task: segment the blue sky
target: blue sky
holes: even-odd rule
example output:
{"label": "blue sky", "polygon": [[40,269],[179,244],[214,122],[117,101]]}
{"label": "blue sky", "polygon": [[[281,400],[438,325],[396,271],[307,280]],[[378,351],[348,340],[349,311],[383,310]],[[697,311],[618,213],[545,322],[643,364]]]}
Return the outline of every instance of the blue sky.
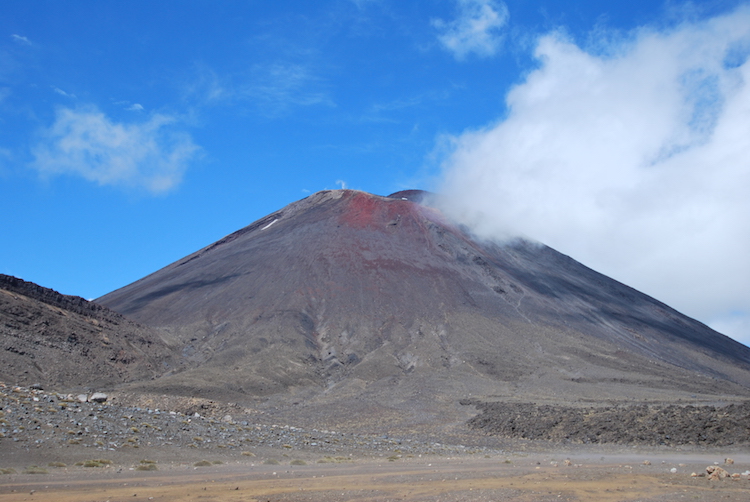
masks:
{"label": "blue sky", "polygon": [[0,270],[66,293],[95,298],[135,280],[317,190],[345,186],[383,195],[409,187],[442,191],[454,202],[444,210],[493,239],[518,234],[542,241],[746,343],[750,343],[750,235],[747,204],[750,109],[746,79],[750,77],[750,19],[746,2],[640,2],[453,0],[414,0],[75,2],[5,0],[0,15]]}

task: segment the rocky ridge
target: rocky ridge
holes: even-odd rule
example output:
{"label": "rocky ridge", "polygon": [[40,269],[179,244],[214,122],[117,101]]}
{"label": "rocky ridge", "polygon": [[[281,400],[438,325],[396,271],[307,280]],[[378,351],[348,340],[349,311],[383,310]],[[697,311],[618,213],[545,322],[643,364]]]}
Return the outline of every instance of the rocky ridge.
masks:
{"label": "rocky ridge", "polygon": [[55,291],[15,277],[0,274],[0,375],[0,379],[22,385],[37,384],[83,390],[87,386],[110,386],[135,380],[147,380],[178,367],[171,347],[157,330],[136,323],[105,307],[76,296],[63,295]]}
{"label": "rocky ridge", "polygon": [[638,404],[590,407],[568,407],[527,403],[488,403],[466,400],[461,403],[475,406],[482,412],[467,423],[472,430],[499,437],[581,444],[607,444],[665,446],[695,445],[711,446],[750,445],[750,402],[731,403],[720,406],[712,405],[668,404]]}

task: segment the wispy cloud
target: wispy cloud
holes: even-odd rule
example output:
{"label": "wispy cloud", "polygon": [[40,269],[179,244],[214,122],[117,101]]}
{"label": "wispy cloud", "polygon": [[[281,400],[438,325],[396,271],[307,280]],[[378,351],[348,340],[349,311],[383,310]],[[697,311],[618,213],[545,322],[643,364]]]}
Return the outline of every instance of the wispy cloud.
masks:
{"label": "wispy cloud", "polygon": [[12,152],[6,148],[0,147],[0,174],[3,174],[6,165],[8,161],[12,159]]}
{"label": "wispy cloud", "polygon": [[396,123],[403,121],[403,112],[409,110],[417,110],[410,114],[409,120],[413,120],[413,114],[428,107],[433,106],[437,103],[445,100],[450,96],[450,92],[446,90],[439,91],[429,91],[387,101],[372,103],[362,117],[363,121],[371,122]]}
{"label": "wispy cloud", "polygon": [[26,37],[15,34],[11,34],[11,39],[13,40],[17,43],[24,45],[32,45],[31,41]]}
{"label": "wispy cloud", "polygon": [[112,103],[117,106],[122,107],[124,110],[129,111],[141,112],[146,109],[139,103],[134,103],[130,101],[126,100],[120,100],[118,101],[113,101]]}
{"label": "wispy cloud", "polygon": [[458,60],[462,60],[472,53],[482,57],[492,56],[498,51],[503,39],[502,28],[507,24],[509,17],[508,7],[503,3],[493,0],[457,0],[458,16],[455,20],[449,22],[439,19],[432,20],[432,24],[439,32],[438,38],[444,48],[453,54]]}
{"label": "wispy cloud", "polygon": [[200,151],[188,134],[176,130],[176,118],[165,115],[157,114],[140,123],[116,123],[95,107],[90,106],[78,109],[62,108],[58,109],[55,122],[47,129],[42,132],[40,140],[33,150],[34,158],[33,167],[46,176],[66,174],[80,176],[87,180],[103,185],[143,188],[153,193],[165,192],[175,187],[180,181],[188,165]]}
{"label": "wispy cloud", "polygon": [[76,98],[75,94],[71,94],[57,87],[52,87],[53,92],[54,92],[59,95],[70,98]]}
{"label": "wispy cloud", "polygon": [[351,2],[357,6],[357,8],[361,9],[365,8],[370,5],[378,3],[382,0],[350,0]]}
{"label": "wispy cloud", "polygon": [[333,102],[328,93],[324,91],[322,81],[310,70],[309,66],[302,64],[282,62],[276,62],[265,65],[255,65],[252,69],[249,84],[241,88],[240,93],[243,97],[253,99],[264,112],[274,115],[286,113],[292,107],[317,105],[332,106]]}
{"label": "wispy cloud", "polygon": [[260,113],[269,117],[283,116],[296,108],[312,106],[334,106],[333,101],[325,87],[325,80],[317,75],[311,63],[292,62],[282,59],[271,62],[254,64],[246,72],[232,75],[221,75],[204,65],[198,66],[196,74],[184,88],[184,98],[191,101],[197,101],[203,105],[230,105],[245,104],[256,108]]}
{"label": "wispy cloud", "polygon": [[[542,241],[693,316],[732,329],[750,325],[750,232],[747,221],[750,210],[750,163],[750,8],[744,7],[724,16],[680,25],[669,30],[639,29],[624,40],[594,53],[588,52],[555,32],[539,39],[535,55],[541,65],[507,95],[507,117],[486,128],[451,138],[452,152],[445,162],[444,191],[450,194],[452,214],[487,237],[525,235]],[[750,344],[750,333],[744,333],[744,341]]]}
{"label": "wispy cloud", "polygon": [[204,64],[200,63],[194,66],[192,75],[188,78],[183,86],[183,98],[190,100],[197,100],[203,103],[210,104],[233,99],[235,92],[227,79],[219,76],[216,71]]}

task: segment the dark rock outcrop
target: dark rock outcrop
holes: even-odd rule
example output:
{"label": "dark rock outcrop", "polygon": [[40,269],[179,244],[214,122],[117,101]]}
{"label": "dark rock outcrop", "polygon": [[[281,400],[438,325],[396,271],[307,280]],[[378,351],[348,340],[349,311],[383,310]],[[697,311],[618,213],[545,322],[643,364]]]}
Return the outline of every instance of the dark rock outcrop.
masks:
{"label": "dark rock outcrop", "polygon": [[73,388],[110,386],[128,381],[148,379],[164,374],[173,368],[172,350],[156,330],[140,325],[105,307],[76,296],[63,295],[55,291],[15,277],[0,274],[0,380],[5,382],[66,389]]}

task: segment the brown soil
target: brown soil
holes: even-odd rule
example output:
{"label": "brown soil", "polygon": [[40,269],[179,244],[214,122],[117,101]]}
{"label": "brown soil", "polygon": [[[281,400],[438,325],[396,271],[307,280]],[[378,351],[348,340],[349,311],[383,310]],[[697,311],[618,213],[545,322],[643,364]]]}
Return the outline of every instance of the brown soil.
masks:
{"label": "brown soil", "polygon": [[[97,469],[64,468],[47,475],[13,475],[0,478],[0,501],[49,500],[60,502],[114,501],[119,500],[144,501],[340,501],[356,500],[375,501],[397,500],[504,501],[660,501],[683,500],[687,494],[692,501],[746,501],[750,488],[750,482],[746,476],[736,480],[710,481],[703,477],[691,477],[691,471],[702,472],[714,456],[692,457],[678,465],[674,457],[651,457],[652,465],[644,465],[642,457],[627,456],[595,457],[591,455],[575,457],[565,466],[565,456],[558,454],[541,455],[482,458],[463,456],[447,458],[379,459],[363,459],[348,464],[268,465],[248,461],[202,468],[186,464],[160,465],[158,471],[144,473],[115,466]],[[748,465],[738,463],[731,466],[735,471]]]}

